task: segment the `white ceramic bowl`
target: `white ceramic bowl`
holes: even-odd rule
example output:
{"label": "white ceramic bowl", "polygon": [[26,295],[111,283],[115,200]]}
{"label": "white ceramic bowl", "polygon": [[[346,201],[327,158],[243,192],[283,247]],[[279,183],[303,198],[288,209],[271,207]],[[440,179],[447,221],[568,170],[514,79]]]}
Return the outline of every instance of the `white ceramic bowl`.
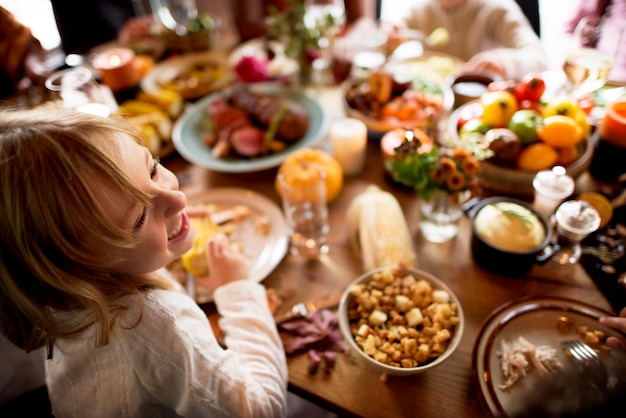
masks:
{"label": "white ceramic bowl", "polygon": [[[426,272],[411,268],[404,269],[404,273],[413,275],[418,280],[423,279],[430,283],[433,290],[443,290],[447,292],[451,303],[456,304],[456,315],[460,321],[451,330],[452,335],[443,354],[429,361],[414,367],[398,367],[381,362],[366,354],[356,341],[352,331],[352,324],[349,318],[350,305],[356,302],[351,290],[353,286],[367,283],[371,280],[372,276],[385,270],[383,267],[364,274],[354,281],[346,290],[341,298],[338,311],[340,328],[343,336],[352,351],[363,361],[380,372],[390,375],[401,376],[410,376],[423,373],[436,367],[446,361],[456,350],[462,338],[464,326],[464,314],[459,299],[443,281]],[[416,325],[417,330],[421,330],[422,325]]]}

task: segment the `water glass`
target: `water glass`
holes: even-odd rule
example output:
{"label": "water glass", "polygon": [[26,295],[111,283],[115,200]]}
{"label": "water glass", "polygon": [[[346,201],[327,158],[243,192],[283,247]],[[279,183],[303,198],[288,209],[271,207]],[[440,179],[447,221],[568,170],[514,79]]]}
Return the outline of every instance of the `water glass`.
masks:
{"label": "water glass", "polygon": [[315,257],[328,252],[327,236],[329,231],[328,216],[328,210],[326,198],[326,174],[322,167],[312,165],[303,170],[306,175],[289,173],[278,173],[278,179],[281,192],[283,209],[285,214],[290,235],[290,254],[308,257]]}
{"label": "water glass", "polygon": [[46,79],[45,86],[52,93],[52,97],[61,100],[64,107],[87,113],[94,114],[105,117],[109,116],[113,112],[111,100],[115,100],[111,97],[107,97],[106,91],[96,82],[91,71],[84,67],[76,67],[55,72]]}
{"label": "water glass", "polygon": [[419,224],[420,231],[425,239],[434,243],[443,243],[451,240],[457,235],[459,222],[463,214],[463,205],[470,197],[470,190],[454,193],[450,193],[442,191],[435,191],[429,199],[420,199],[419,205],[421,218]]}

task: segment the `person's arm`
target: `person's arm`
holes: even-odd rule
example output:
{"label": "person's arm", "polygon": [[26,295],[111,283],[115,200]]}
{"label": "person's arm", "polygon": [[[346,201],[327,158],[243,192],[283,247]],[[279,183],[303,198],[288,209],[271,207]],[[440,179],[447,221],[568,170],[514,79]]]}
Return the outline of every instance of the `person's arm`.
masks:
{"label": "person's arm", "polygon": [[11,86],[3,86],[2,90],[14,90],[23,77],[28,76],[27,59],[30,54],[37,54],[42,52],[42,47],[38,40],[32,35],[31,30],[20,22],[6,9],[0,7],[0,66],[3,72]]}
{"label": "person's arm", "polygon": [[365,18],[373,20],[375,17],[375,0],[344,0],[344,4],[346,16],[346,21],[349,26],[360,19]]}
{"label": "person's arm", "polygon": [[285,355],[281,340],[268,307],[266,291],[262,284],[246,280],[240,280],[220,287],[214,295],[216,306],[222,317],[220,324],[225,336],[226,350],[219,345],[205,313],[187,296],[174,291],[158,290],[148,292],[144,297],[144,312],[138,325],[119,334],[114,344],[120,345],[120,349],[141,385],[131,391],[138,396],[156,400],[164,407],[175,411],[180,416],[204,416],[277,417],[286,415],[287,369]]}
{"label": "person's arm", "polygon": [[505,78],[518,79],[531,72],[547,70],[548,64],[548,56],[539,38],[517,4],[511,1],[499,3],[484,21],[475,23],[491,28],[493,39],[500,47],[483,51],[476,54],[469,60],[464,70],[468,71],[490,71],[495,72]]}

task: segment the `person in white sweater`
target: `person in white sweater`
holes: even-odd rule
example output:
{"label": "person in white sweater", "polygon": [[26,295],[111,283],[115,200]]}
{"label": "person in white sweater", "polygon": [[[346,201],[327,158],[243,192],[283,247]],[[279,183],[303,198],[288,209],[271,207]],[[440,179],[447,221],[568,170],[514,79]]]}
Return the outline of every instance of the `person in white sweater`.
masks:
{"label": "person in white sweater", "polygon": [[207,256],[212,276],[203,283],[212,289],[226,348],[220,346],[202,309],[188,296],[180,292],[159,272],[191,247],[195,236],[186,213],[186,199],[174,174],[158,163],[141,143],[141,135],[124,121],[59,109],[0,112],[0,216],[4,228],[0,238],[0,333],[25,352],[43,347],[46,355],[46,378],[53,414],[58,417],[280,417],[286,414],[287,370],[283,346],[268,306],[266,292],[261,284],[247,280],[246,262],[222,234],[207,242]]}
{"label": "person in white sweater", "polygon": [[413,2],[403,23],[406,27],[420,31],[427,36],[437,29],[444,28],[448,34],[448,40],[438,45],[426,45],[425,49],[442,52],[457,57],[466,62],[463,70],[467,72],[490,72],[506,79],[519,79],[529,72],[546,70],[548,66],[548,58],[539,38],[518,5],[514,0],[418,0]]}

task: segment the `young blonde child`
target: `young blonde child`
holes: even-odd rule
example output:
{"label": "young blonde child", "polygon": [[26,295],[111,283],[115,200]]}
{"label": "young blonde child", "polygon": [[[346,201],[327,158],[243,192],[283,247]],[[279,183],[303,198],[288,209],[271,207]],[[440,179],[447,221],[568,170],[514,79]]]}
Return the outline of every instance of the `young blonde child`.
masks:
{"label": "young blonde child", "polygon": [[65,417],[104,416],[118,417],[211,416],[255,417],[279,417],[285,415],[287,370],[284,350],[267,303],[264,286],[248,280],[246,262],[221,235],[208,242],[207,258],[212,268],[211,278],[205,284],[212,288],[227,348],[219,346],[204,312],[187,296],[175,290],[163,274],[163,267],[186,252],[192,245],[194,234],[185,211],[186,201],[175,175],[158,163],[141,143],[141,135],[124,122],[65,110],[0,111],[0,216],[2,228],[0,244],[0,332],[15,345],[27,351],[44,347],[48,390],[54,415]]}

